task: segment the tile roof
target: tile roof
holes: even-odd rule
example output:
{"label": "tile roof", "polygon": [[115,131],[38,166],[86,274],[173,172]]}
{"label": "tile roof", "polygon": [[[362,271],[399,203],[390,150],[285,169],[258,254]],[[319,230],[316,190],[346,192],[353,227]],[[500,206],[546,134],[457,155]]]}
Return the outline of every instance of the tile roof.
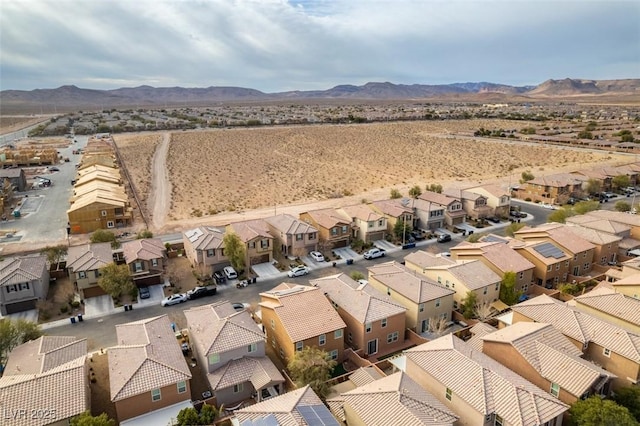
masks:
{"label": "tile roof", "polygon": [[[447,207],[441,204],[425,200],[420,198],[412,200],[412,204],[416,210],[427,211],[438,211],[445,210]],[[441,219],[441,216],[438,216],[438,219]]]}
{"label": "tile roof", "polygon": [[469,329],[470,333],[471,331],[472,336],[467,342],[473,349],[482,353],[483,343],[482,337],[493,332],[498,329],[486,323],[479,322]]}
{"label": "tile roof", "polygon": [[358,204],[344,207],[340,209],[349,217],[359,219],[363,221],[376,221],[385,217],[372,209],[369,205],[362,204]]}
{"label": "tile roof", "polygon": [[430,191],[425,191],[417,198],[427,201],[442,205],[443,206],[448,206],[455,202],[460,202],[460,199],[453,198],[444,194]]}
{"label": "tile roof", "polygon": [[469,190],[453,188],[450,188],[446,190],[445,189],[444,194],[452,198],[464,200],[476,200],[480,198],[487,198],[485,195]]}
{"label": "tile roof", "polygon": [[600,245],[600,246],[614,243],[622,241],[622,237],[617,235],[608,233],[595,229],[587,227],[579,226],[567,226],[566,230],[596,245]]}
{"label": "tile roof", "polygon": [[616,281],[611,284],[614,286],[640,286],[640,273],[636,273],[631,275],[630,275]]}
{"label": "tile roof", "polygon": [[360,283],[354,280],[345,274],[339,274],[314,280],[310,280],[310,285],[318,287],[335,303],[356,319],[359,323],[363,324],[376,321],[405,313],[407,309],[388,296],[378,291],[370,285]]}
{"label": "tile roof", "polygon": [[601,382],[604,377],[615,378],[616,376],[588,361],[581,358],[582,352],[566,337],[550,324],[540,323],[519,322],[481,337],[484,342],[494,342],[511,344],[531,366],[535,370],[544,378],[566,390],[573,395],[579,397]]}
{"label": "tile roof", "polygon": [[[538,241],[525,242],[513,240],[508,245],[517,251],[521,250],[526,251],[542,262],[547,265],[556,263],[572,259],[572,257],[567,254],[554,244],[554,243],[542,241],[538,242]],[[556,258],[552,256],[545,256],[535,249],[539,248],[547,244],[551,244],[552,245],[562,252],[563,256],[559,258]]]}
{"label": "tile roof", "polygon": [[635,362],[640,364],[640,336],[620,327],[580,311],[546,295],[541,295],[513,306],[512,310],[526,317],[538,322],[550,323],[565,335],[581,343],[586,346],[589,342],[593,342]]}
{"label": "tile roof", "polygon": [[275,313],[279,318],[291,341],[298,342],[340,329],[344,329],[347,326],[320,289],[315,287],[284,283],[269,291],[260,293],[262,302],[259,304],[264,307],[273,307]]}
{"label": "tile roof", "polygon": [[290,235],[314,233],[319,232],[315,227],[288,214],[281,214],[263,219],[268,223],[281,232],[286,235]]}
{"label": "tile roof", "polygon": [[530,227],[526,226],[522,228],[514,233],[515,238],[529,241],[544,240],[545,236],[572,253],[580,253],[595,248],[593,244],[568,230],[566,225],[555,223],[546,223],[548,224],[539,225],[535,227]]}
{"label": "tile roof", "polygon": [[631,238],[623,238],[618,244],[619,249],[634,249],[639,247],[640,245],[640,240],[635,239]]}
{"label": "tile roof", "polygon": [[469,345],[453,335],[453,333],[405,351],[405,355],[430,376],[453,391],[454,398],[459,397],[480,413],[486,415],[497,413],[510,425],[525,425],[542,424],[555,418],[567,411],[569,407],[544,391],[489,357],[472,349]]}
{"label": "tile roof", "polygon": [[121,245],[126,263],[129,264],[138,260],[148,260],[164,258],[165,248],[164,243],[158,238],[147,238],[143,239],[138,239],[126,242]]}
{"label": "tile roof", "polygon": [[122,208],[126,207],[128,203],[113,197],[102,191],[93,191],[76,200],[70,207],[67,211],[68,213],[76,211],[93,204],[101,204],[116,208]]}
{"label": "tile roof", "polygon": [[23,173],[23,169],[21,168],[16,168],[10,167],[12,168],[1,168],[0,171],[0,178],[10,178],[8,179],[20,177]]}
{"label": "tile roof", "polygon": [[577,216],[568,217],[566,221],[569,225],[573,224],[603,232],[610,234],[619,235],[630,231],[631,227],[628,225],[610,220],[589,215],[575,215]]}
{"label": "tile roof", "polygon": [[602,219],[606,219],[623,224],[634,227],[640,226],[640,216],[636,215],[629,214],[624,212],[613,211],[607,210],[597,210],[586,213],[587,215],[595,217]]}
{"label": "tile roof", "polygon": [[503,272],[511,271],[516,273],[533,269],[535,265],[519,254],[511,247],[506,244],[498,242],[483,242],[477,243],[463,242],[450,249],[453,254],[458,251],[467,251],[478,250],[484,258]]}
{"label": "tile roof", "polygon": [[538,176],[531,180],[527,182],[527,184],[543,186],[548,186],[553,187],[560,188],[572,185],[580,185],[585,179],[579,176],[577,176],[567,173],[560,173],[556,174],[542,176]]}
{"label": "tile roof", "polygon": [[347,217],[331,207],[326,209],[320,209],[306,212],[318,225],[326,229],[332,228],[336,226],[350,225],[351,221],[351,218]]}
{"label": "tile roof", "polygon": [[376,208],[380,210],[383,214],[391,216],[396,218],[408,213],[410,214],[414,213],[412,207],[402,205],[402,201],[398,199],[394,199],[388,200],[375,201],[371,203]]}
{"label": "tile roof", "polygon": [[43,279],[47,266],[46,256],[40,255],[34,256],[25,256],[10,258],[6,258],[0,261],[0,286],[9,285]]}
{"label": "tile roof", "polygon": [[488,193],[498,198],[504,196],[510,196],[509,192],[506,190],[496,185],[492,184],[483,184],[485,185],[476,186],[468,188],[465,189],[468,191],[472,191],[475,189],[483,189]]}
{"label": "tile roof", "polygon": [[273,237],[270,233],[267,223],[262,219],[254,219],[256,220],[251,220],[239,222],[235,222],[230,225],[231,229],[238,235],[243,242],[248,242],[256,238],[268,238],[272,239]]}
{"label": "tile roof", "polygon": [[281,426],[318,426],[316,425],[310,425],[306,423],[297,408],[305,406],[325,406],[320,399],[308,385],[303,387],[238,410],[234,411],[234,414],[241,423],[247,420],[257,420],[272,414]]}
{"label": "tile roof", "polygon": [[261,389],[273,383],[282,383],[286,380],[268,357],[252,357],[246,356],[241,358],[232,360],[227,363],[223,366],[206,375],[211,387],[214,391],[227,388],[241,383],[250,382],[255,389]]}
{"label": "tile roof", "polygon": [[640,300],[626,296],[611,289],[605,288],[595,289],[585,294],[576,297],[567,304],[580,309],[580,305],[585,305],[602,312],[612,317],[620,319],[640,327]]}
{"label": "tile roof", "polygon": [[115,402],[159,388],[191,379],[191,374],[172,329],[167,315],[160,316],[115,326],[118,345],[108,349],[109,377],[111,401]]}
{"label": "tile roof", "polygon": [[197,349],[198,353],[206,355],[217,353],[222,353],[250,345],[250,344],[264,341],[264,334],[260,331],[248,312],[244,311],[236,312],[228,301],[221,301],[213,304],[196,307],[184,311],[189,331],[192,338],[192,343]]}
{"label": "tile roof", "polygon": [[373,366],[361,367],[354,371],[348,378],[356,387],[365,385],[373,382],[383,377],[384,376],[380,374],[379,369]]}
{"label": "tile roof", "polygon": [[456,291],[439,284],[433,280],[407,268],[396,262],[385,262],[368,268],[369,275],[380,282],[384,285],[401,294],[416,303],[423,303],[440,298],[453,295]]}
{"label": "tile roof", "polygon": [[11,425],[22,426],[44,425],[51,423],[51,419],[31,418],[29,407],[53,410],[56,412],[56,420],[68,419],[89,409],[90,394],[86,366],[87,346],[86,339],[78,340],[74,337],[65,337],[43,336],[17,347],[10,353],[4,374],[0,381],[0,404],[5,414],[27,409],[27,416],[21,416],[11,420]]}
{"label": "tile roof", "polygon": [[434,267],[454,265],[456,263],[455,260],[446,257],[440,256],[436,256],[432,254],[422,250],[418,250],[408,255],[404,258],[406,262],[413,263],[421,268]]}
{"label": "tile roof", "polygon": [[187,240],[197,250],[205,250],[223,248],[224,229],[222,229],[211,227],[199,227],[183,232],[183,240]]}
{"label": "tile roof", "polygon": [[336,398],[332,398],[327,401],[333,412],[337,417],[344,419],[344,406],[349,405],[349,411],[354,411],[365,425],[401,425],[406,426],[445,425],[453,425],[460,418],[435,397],[424,389],[404,372],[400,371],[393,374],[347,392]]}

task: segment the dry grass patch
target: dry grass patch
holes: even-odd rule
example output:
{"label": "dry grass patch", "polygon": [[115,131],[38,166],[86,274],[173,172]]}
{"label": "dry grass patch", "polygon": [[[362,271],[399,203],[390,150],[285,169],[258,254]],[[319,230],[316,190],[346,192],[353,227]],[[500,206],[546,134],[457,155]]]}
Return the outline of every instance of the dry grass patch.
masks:
{"label": "dry grass patch", "polygon": [[132,184],[140,200],[141,208],[146,208],[147,201],[151,187],[151,168],[153,155],[157,146],[162,141],[162,133],[139,134],[114,135],[114,141],[118,147],[122,160],[125,164]]}

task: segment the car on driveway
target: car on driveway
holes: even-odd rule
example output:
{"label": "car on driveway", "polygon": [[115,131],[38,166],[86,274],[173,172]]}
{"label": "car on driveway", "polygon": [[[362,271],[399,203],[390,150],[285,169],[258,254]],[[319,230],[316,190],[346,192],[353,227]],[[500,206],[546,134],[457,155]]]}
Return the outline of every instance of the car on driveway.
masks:
{"label": "car on driveway", "polygon": [[385,255],[385,250],[383,249],[377,248],[373,248],[364,253],[363,257],[367,260],[386,256]]}
{"label": "car on driveway", "polygon": [[231,280],[232,279],[237,279],[238,276],[237,273],[233,267],[229,266],[228,266],[223,269],[224,275],[225,275],[227,279]]}
{"label": "car on driveway", "polygon": [[225,278],[224,274],[219,271],[215,271],[213,275],[213,276],[215,280],[218,284],[222,284],[226,282],[226,278]]}
{"label": "car on driveway", "polygon": [[187,291],[187,298],[190,300],[199,298],[207,296],[215,295],[217,291],[216,287],[212,285],[213,286],[198,286],[192,289]]}
{"label": "car on driveway", "polygon": [[142,299],[146,299],[150,298],[150,291],[148,287],[140,287],[139,290],[139,298]]}
{"label": "car on driveway", "polygon": [[231,303],[232,307],[237,311],[242,311],[247,309],[251,306],[250,305],[249,303],[239,302],[233,302],[235,303]]}
{"label": "car on driveway", "polygon": [[313,251],[309,253],[309,255],[310,257],[317,262],[324,262],[325,260],[323,254],[317,251]]}
{"label": "car on driveway", "polygon": [[444,234],[440,234],[437,238],[437,242],[439,243],[450,242],[452,239],[450,234],[442,233]]}
{"label": "car on driveway", "polygon": [[300,265],[293,268],[288,272],[288,277],[292,278],[309,274],[309,269],[305,266]]}
{"label": "car on driveway", "polygon": [[177,304],[185,302],[188,300],[187,294],[185,293],[181,293],[177,294],[174,294],[164,298],[161,302],[161,306],[163,306],[163,307]]}

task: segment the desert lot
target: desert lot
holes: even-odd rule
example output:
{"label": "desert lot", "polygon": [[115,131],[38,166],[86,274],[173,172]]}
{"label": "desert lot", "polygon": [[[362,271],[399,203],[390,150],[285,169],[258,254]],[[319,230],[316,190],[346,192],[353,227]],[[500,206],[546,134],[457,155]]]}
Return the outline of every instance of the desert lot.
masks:
{"label": "desert lot", "polygon": [[[397,188],[405,192],[410,186],[437,183],[447,186],[501,180],[515,184],[522,171],[529,170],[536,176],[559,171],[572,171],[600,165],[630,162],[633,158],[611,153],[545,146],[509,140],[481,140],[449,136],[450,132],[472,132],[480,127],[509,129],[524,127],[527,123],[496,120],[455,121],[280,127],[270,127],[181,132],[171,134],[166,166],[172,185],[171,203],[166,225],[196,223],[224,212],[239,212],[271,206],[298,205],[315,201],[331,199],[351,203],[388,197],[390,188]],[[132,181],[145,205],[151,186],[153,152],[162,140],[161,133],[151,134],[126,134],[114,136]]]}

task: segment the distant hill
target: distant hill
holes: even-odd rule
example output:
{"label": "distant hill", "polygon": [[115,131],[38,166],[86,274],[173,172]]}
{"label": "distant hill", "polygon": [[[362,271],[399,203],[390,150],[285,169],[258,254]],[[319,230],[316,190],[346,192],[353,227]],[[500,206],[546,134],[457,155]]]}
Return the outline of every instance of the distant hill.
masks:
{"label": "distant hill", "polygon": [[577,96],[628,95],[640,95],[640,79],[612,80],[587,80],[566,78],[562,80],[548,80],[537,86],[514,86],[484,82],[453,83],[444,85],[398,84],[387,82],[370,82],[361,86],[349,85],[339,85],[326,90],[302,91],[292,91],[276,93],[266,93],[253,89],[237,87],[215,87],[199,88],[165,87],[158,88],[146,86],[108,90],[96,90],[79,88],[73,85],[62,86],[56,89],[38,89],[29,91],[7,90],[0,92],[3,113],[14,112],[39,112],[44,109],[51,113],[54,108],[58,111],[63,111],[87,109],[154,107],[186,105],[199,106],[222,102],[241,102],[325,99],[360,100],[396,100],[443,99],[448,97],[453,100],[465,99],[481,102],[487,99],[514,96],[519,100],[528,99]]}

